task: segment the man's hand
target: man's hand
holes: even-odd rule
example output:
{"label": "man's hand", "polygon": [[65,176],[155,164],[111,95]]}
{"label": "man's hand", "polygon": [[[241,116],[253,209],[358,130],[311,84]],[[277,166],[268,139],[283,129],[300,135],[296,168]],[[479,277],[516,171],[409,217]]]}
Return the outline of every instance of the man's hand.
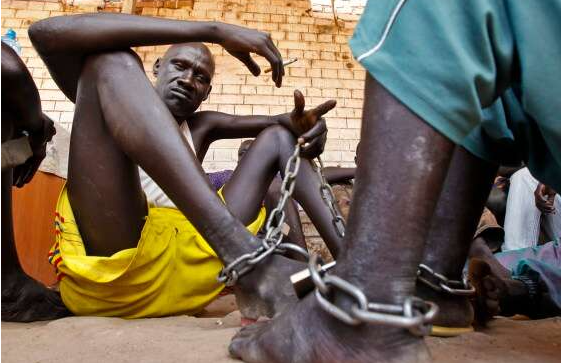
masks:
{"label": "man's hand", "polygon": [[284,75],[284,68],[281,54],[274,44],[269,34],[262,32],[234,25],[220,23],[220,31],[222,40],[219,44],[229,53],[243,62],[254,76],[258,76],[261,71],[259,65],[251,58],[250,53],[255,53],[264,57],[268,60],[271,65],[272,71],[272,78],[278,88],[282,85],[282,78]]}
{"label": "man's hand", "polygon": [[336,100],[329,100],[310,110],[305,110],[305,102],[304,97],[300,91],[294,90],[294,97],[295,107],[290,115],[290,119],[282,119],[280,123],[291,131],[294,135],[298,137],[298,142],[302,145],[301,152],[303,157],[311,159],[316,157],[322,153],[324,148],[327,136],[327,128],[325,120],[322,116],[334,108],[336,104]]}
{"label": "man's hand", "polygon": [[534,193],[536,206],[542,213],[547,214],[554,214],[556,211],[554,205],[554,203],[556,192],[550,187],[541,183],[539,183]]}
{"label": "man's hand", "polygon": [[54,123],[48,116],[42,113],[43,127],[42,132],[35,135],[29,135],[29,140],[33,155],[25,163],[14,168],[13,179],[13,185],[19,188],[22,187],[32,179],[41,163],[46,155],[46,145],[56,133]]}

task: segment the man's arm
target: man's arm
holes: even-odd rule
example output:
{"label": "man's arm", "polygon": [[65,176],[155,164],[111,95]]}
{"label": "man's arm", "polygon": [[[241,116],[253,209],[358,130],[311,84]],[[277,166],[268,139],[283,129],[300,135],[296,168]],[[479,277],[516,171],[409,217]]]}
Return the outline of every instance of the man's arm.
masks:
{"label": "man's arm", "polygon": [[279,88],[284,74],[282,57],[270,38],[269,34],[233,25],[216,22],[194,22],[156,18],[123,14],[114,14],[104,13],[54,17],[45,19],[32,24],[29,29],[30,39],[47,66],[56,83],[71,101],[75,101],[78,80],[85,57],[90,54],[125,49],[132,47],[171,44],[187,42],[206,42],[220,44],[231,54],[243,62],[254,75],[260,74],[260,68],[251,57],[249,53],[255,53],[267,58],[273,69],[273,79]]}
{"label": "man's arm", "polygon": [[199,160],[203,156],[211,143],[217,140],[223,139],[246,138],[254,138],[262,131],[269,126],[278,125],[284,126],[301,139],[302,143],[308,140],[316,139],[313,144],[302,146],[304,157],[306,153],[318,155],[323,151],[325,140],[320,140],[317,136],[328,133],[323,115],[335,107],[337,101],[329,100],[310,110],[305,110],[305,101],[301,91],[295,90],[294,94],[295,106],[293,112],[270,116],[260,115],[239,116],[213,111],[207,111],[196,113],[190,121],[191,130],[197,146]]}
{"label": "man's arm", "polygon": [[30,73],[21,59],[12,48],[2,42],[1,47],[1,68],[2,90],[2,104],[14,113],[16,124],[16,132],[26,131],[31,134],[39,133],[43,131],[43,125],[41,104],[38,91]]}

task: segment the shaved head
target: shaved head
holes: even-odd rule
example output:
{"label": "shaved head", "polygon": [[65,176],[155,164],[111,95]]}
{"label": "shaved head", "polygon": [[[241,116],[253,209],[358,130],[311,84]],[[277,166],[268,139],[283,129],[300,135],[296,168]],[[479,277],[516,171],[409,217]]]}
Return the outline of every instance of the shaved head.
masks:
{"label": "shaved head", "polygon": [[204,43],[198,42],[191,42],[187,43],[182,43],[171,45],[164,54],[163,59],[169,59],[179,54],[186,48],[192,48],[198,50],[203,56],[207,57],[210,61],[212,75],[214,75],[215,69],[215,64],[214,57],[212,53],[208,47]]}

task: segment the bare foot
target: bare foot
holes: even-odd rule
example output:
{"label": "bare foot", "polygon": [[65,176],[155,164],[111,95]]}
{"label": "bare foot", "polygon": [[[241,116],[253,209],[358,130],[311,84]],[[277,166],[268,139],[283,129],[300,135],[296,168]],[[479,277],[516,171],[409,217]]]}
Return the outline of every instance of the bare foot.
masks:
{"label": "bare foot", "polygon": [[402,329],[366,324],[358,326],[349,326],[329,316],[319,307],[313,294],[309,294],[305,299],[292,306],[279,316],[270,321],[260,322],[241,329],[232,339],[229,349],[231,356],[249,362],[299,362],[303,363],[356,362],[427,362],[431,360],[423,340]]}
{"label": "bare foot", "polygon": [[247,274],[242,276],[234,287],[237,304],[241,312],[242,317],[255,320],[262,316],[272,317],[281,312],[289,305],[296,302],[297,299],[289,278],[292,274],[307,267],[304,263],[293,260],[277,255],[273,255],[257,265],[254,269]]}
{"label": "bare foot", "polygon": [[58,292],[47,288],[24,273],[20,272],[2,277],[1,315],[2,321],[26,322],[56,319],[71,315],[71,313],[64,305]]}
{"label": "bare foot", "polygon": [[[528,295],[526,288],[522,282],[510,278],[506,278],[501,274],[497,273],[488,262],[482,259],[472,258],[469,265],[469,272],[470,280],[475,287],[477,293],[474,301],[474,305],[476,313],[476,318],[479,323],[484,324],[494,316],[499,314],[509,316],[519,313],[523,313],[524,309],[527,305]],[[520,311],[516,311],[517,306]]]}
{"label": "bare foot", "polygon": [[436,326],[449,327],[471,327],[474,317],[474,311],[468,297],[451,295],[444,292],[438,292],[425,285],[424,283],[417,281],[415,295],[426,301],[431,301],[437,304],[439,308],[438,313],[432,324]]}

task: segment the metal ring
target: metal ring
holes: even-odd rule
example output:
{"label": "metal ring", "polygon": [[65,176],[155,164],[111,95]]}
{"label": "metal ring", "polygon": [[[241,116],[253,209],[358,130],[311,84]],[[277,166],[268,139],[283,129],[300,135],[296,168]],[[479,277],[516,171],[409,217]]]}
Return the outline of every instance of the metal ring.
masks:
{"label": "metal ring", "polygon": [[320,275],[320,271],[317,266],[318,266],[318,257],[316,254],[312,254],[308,262],[308,267],[310,274],[311,279],[318,290],[323,294],[327,294],[329,291],[329,287],[324,282]]}

